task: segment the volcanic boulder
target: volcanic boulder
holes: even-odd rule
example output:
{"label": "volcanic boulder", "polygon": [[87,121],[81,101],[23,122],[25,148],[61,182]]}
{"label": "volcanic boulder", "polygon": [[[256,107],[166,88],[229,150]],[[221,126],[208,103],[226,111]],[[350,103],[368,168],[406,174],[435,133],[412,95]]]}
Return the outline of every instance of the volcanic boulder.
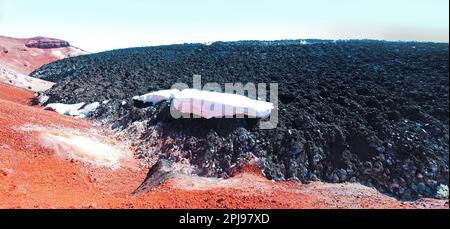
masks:
{"label": "volcanic boulder", "polygon": [[138,194],[145,193],[149,190],[158,186],[163,183],[167,180],[171,178],[175,177],[175,174],[172,167],[172,162],[167,160],[160,160],[151,167],[144,181],[132,194]]}

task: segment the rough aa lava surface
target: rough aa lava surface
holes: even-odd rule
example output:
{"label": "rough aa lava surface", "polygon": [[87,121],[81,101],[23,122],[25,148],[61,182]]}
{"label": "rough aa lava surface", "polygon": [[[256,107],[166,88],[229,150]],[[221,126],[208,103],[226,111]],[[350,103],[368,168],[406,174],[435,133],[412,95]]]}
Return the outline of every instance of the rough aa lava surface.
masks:
{"label": "rough aa lava surface", "polygon": [[[335,183],[346,182],[358,182],[402,199],[416,199],[422,197],[439,197],[448,185],[449,174],[448,163],[449,88],[448,55],[448,44],[431,43],[365,41],[313,41],[309,43],[290,41],[280,42],[218,42],[210,45],[196,44],[175,45],[117,50],[62,60],[42,67],[34,72],[32,76],[59,83],[44,94],[50,97],[49,102],[75,103],[111,100],[101,106],[91,118],[114,129],[119,136],[133,141],[139,158],[150,165],[161,159],[168,159],[181,164],[186,163],[190,165],[190,172],[205,176],[227,177],[235,164],[252,154],[263,160],[265,177],[276,180],[297,179],[303,182],[318,180]],[[249,119],[186,119],[176,120],[170,117],[166,104],[143,108],[134,106],[130,98],[157,90],[169,89],[176,82],[191,83],[193,73],[201,75],[203,83],[214,82],[223,83],[279,83],[279,119],[278,128],[271,130],[259,130],[255,120]]]}

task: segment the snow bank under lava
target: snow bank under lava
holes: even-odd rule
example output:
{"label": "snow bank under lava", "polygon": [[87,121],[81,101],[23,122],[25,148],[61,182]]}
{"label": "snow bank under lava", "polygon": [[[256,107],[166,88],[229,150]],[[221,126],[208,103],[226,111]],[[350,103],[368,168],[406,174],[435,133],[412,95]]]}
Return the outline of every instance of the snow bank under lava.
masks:
{"label": "snow bank under lava", "polygon": [[85,103],[72,104],[68,104],[56,103],[49,104],[43,109],[54,111],[60,114],[74,116],[78,118],[83,118],[85,117],[94,111],[99,107],[100,107],[100,103],[99,102],[95,102],[85,106]]}
{"label": "snow bank under lava", "polygon": [[251,99],[245,96],[234,94],[214,92],[197,90],[198,89],[186,89],[181,91],[175,89],[171,90],[163,90],[150,93],[145,95],[133,97],[133,100],[154,105],[167,100],[171,105],[174,108],[180,112],[185,113],[193,114],[207,119],[214,118],[231,117],[235,115],[244,115],[257,118],[267,118],[271,113],[274,108],[273,104],[268,102]]}
{"label": "snow bank under lava", "polygon": [[62,129],[52,128],[47,128],[35,126],[25,126],[21,128],[22,131],[35,132],[39,133],[39,143],[43,146],[52,149],[59,157],[66,159],[72,159],[93,165],[99,167],[106,167],[114,169],[121,167],[130,165],[134,159],[133,154],[126,146],[116,144],[110,140],[96,132],[90,131],[87,133],[80,133],[78,130],[66,128]]}
{"label": "snow bank under lava", "polygon": [[172,89],[170,90],[162,90],[150,93],[144,95],[138,96],[133,97],[133,100],[140,101],[141,101],[144,103],[155,105],[164,101],[172,99],[175,95],[179,93],[180,91],[176,89]]}
{"label": "snow bank under lava", "polygon": [[[274,106],[273,104],[269,102],[251,99],[245,96],[234,94],[205,91],[194,89],[186,89],[182,91],[175,89],[157,91],[143,95],[133,97],[133,100],[145,104],[156,105],[166,100],[176,110],[183,113],[193,114],[207,119],[239,116],[245,116],[257,118],[265,118],[269,117]],[[99,102],[95,102],[85,106],[85,103],[69,104],[55,103],[49,104],[43,109],[55,111],[60,114],[74,116],[78,118],[84,118],[101,106]]]}
{"label": "snow bank under lava", "polygon": [[234,115],[246,115],[250,117],[263,118],[267,118],[271,113],[271,111],[274,107],[272,103],[251,99],[242,95],[223,93],[204,91],[193,89],[186,89],[175,95],[172,101],[172,106],[177,110],[183,113],[191,113],[208,119],[212,118],[231,117]]}

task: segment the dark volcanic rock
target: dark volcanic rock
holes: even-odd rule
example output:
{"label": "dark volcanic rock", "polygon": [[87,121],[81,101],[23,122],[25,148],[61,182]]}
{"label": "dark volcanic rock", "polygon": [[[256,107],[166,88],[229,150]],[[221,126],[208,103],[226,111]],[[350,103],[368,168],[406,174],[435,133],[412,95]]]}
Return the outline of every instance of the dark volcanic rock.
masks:
{"label": "dark volcanic rock", "polygon": [[4,47],[0,46],[0,53],[1,51],[4,55],[5,54],[9,53],[9,50]]}
{"label": "dark volcanic rock", "polygon": [[145,193],[149,190],[158,186],[163,183],[167,180],[171,178],[175,177],[175,174],[172,167],[172,162],[167,160],[160,160],[151,167],[144,181],[132,194],[140,194]]}
{"label": "dark volcanic rock", "polygon": [[[94,119],[110,126],[122,137],[133,140],[138,158],[151,165],[162,158],[178,163],[190,162],[194,173],[207,176],[227,176],[241,159],[250,153],[260,158],[264,166],[264,174],[269,178],[279,180],[295,178],[305,182],[318,179],[329,182],[359,182],[402,199],[413,199],[421,197],[434,197],[442,184],[448,186],[449,173],[448,162],[449,151],[448,112],[449,87],[448,62],[448,44],[364,41],[343,42],[316,42],[307,46],[293,42],[247,42],[215,43],[211,45],[190,44],[118,50],[63,60],[44,66],[31,75],[60,83],[45,93],[50,97],[49,102],[62,102],[67,103],[100,101],[112,99],[108,104],[104,105],[93,115]],[[279,126],[272,130],[260,130],[253,119],[172,119],[165,103],[152,107],[133,107],[132,96],[169,88],[176,82],[191,83],[193,73],[202,75],[203,84],[210,82],[227,83],[243,82],[266,83],[279,82]]]}
{"label": "dark volcanic rock", "polygon": [[69,47],[70,46],[69,42],[57,39],[52,38],[40,37],[36,37],[29,39],[29,41],[24,45],[29,48],[38,48],[42,49],[59,48]]}

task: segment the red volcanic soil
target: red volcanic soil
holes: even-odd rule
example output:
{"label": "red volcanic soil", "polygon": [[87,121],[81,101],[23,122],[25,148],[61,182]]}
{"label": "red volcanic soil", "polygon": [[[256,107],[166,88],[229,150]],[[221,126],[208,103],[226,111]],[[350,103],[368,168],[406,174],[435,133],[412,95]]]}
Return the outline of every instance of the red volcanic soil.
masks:
{"label": "red volcanic soil", "polygon": [[304,185],[296,182],[274,182],[262,177],[260,170],[252,166],[244,167],[229,179],[222,179],[181,176],[169,180],[145,194],[130,195],[146,177],[148,169],[140,167],[133,159],[130,163],[113,168],[97,166],[69,157],[62,157],[59,151],[65,151],[42,145],[39,131],[24,131],[24,127],[39,126],[43,129],[51,127],[58,130],[88,132],[95,128],[90,123],[44,110],[40,107],[35,107],[28,105],[33,93],[0,84],[0,208],[404,208],[425,207],[448,208],[448,201],[423,200],[418,204],[401,202],[381,194],[374,189],[355,184],[326,184],[318,182]]}
{"label": "red volcanic soil", "polygon": [[[85,54],[86,52],[78,48],[70,46],[67,42],[59,40],[39,37],[22,39],[0,36],[0,65],[16,72],[26,75],[45,64],[47,64],[61,59],[66,57]],[[54,48],[40,48],[39,44],[43,47],[56,47]]]}

